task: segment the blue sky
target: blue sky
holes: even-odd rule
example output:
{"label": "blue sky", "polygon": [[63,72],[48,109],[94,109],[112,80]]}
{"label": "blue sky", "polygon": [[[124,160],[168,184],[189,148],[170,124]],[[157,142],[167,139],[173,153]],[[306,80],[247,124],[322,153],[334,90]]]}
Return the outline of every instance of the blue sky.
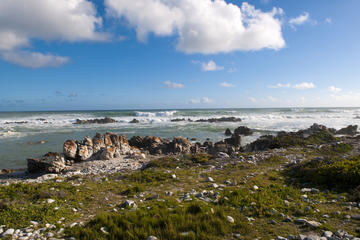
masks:
{"label": "blue sky", "polygon": [[360,94],[360,32],[358,28],[360,4],[359,0],[251,0],[247,1],[199,0],[195,1],[185,0],[92,0],[32,0],[31,7],[28,0],[2,0],[0,6],[0,111],[25,110],[47,110],[179,108],[264,107],[308,107],[359,106]]}

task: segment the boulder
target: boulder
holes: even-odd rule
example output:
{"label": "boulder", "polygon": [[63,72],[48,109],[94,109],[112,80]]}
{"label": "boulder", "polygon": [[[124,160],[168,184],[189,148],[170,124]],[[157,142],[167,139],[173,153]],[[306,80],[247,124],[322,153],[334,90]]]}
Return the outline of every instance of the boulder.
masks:
{"label": "boulder", "polygon": [[88,136],[82,141],[84,142],[78,143],[78,149],[77,160],[82,161],[89,160],[93,154],[93,143],[92,139]]}
{"label": "boulder", "polygon": [[227,130],[226,128],[225,135],[226,136],[231,136],[232,134],[231,130],[228,128]]}
{"label": "boulder", "polygon": [[226,144],[233,146],[237,149],[239,149],[241,146],[241,136],[237,134],[234,134],[230,137],[232,138],[228,138],[224,140]]}
{"label": "boulder", "polygon": [[234,130],[234,134],[248,136],[253,134],[253,131],[249,128],[245,126],[241,126],[239,127]]}
{"label": "boulder", "polygon": [[83,120],[77,119],[75,123],[73,124],[106,124],[113,123],[117,122],[117,121],[111,118],[107,117],[106,117],[102,119],[95,119]]}
{"label": "boulder", "polygon": [[271,135],[266,135],[262,136],[258,139],[255,141],[251,143],[246,146],[246,151],[251,151],[249,152],[256,151],[261,151],[273,148],[274,144],[274,141],[275,137]]}
{"label": "boulder", "polygon": [[133,136],[129,141],[130,146],[131,146],[135,147],[140,148],[140,149],[145,147],[143,142],[144,140],[144,138],[140,136]]}
{"label": "boulder", "polygon": [[120,156],[116,150],[116,148],[112,146],[108,146],[106,147],[101,149],[93,158],[95,158],[97,160],[110,160],[115,158],[120,157]]}
{"label": "boulder", "polygon": [[208,122],[212,123],[221,122],[239,122],[243,121],[239,118],[233,117],[222,117],[220,118],[201,119],[194,121],[196,122]]}
{"label": "boulder", "polygon": [[169,151],[175,154],[186,154],[191,152],[191,146],[192,146],[190,142],[185,138],[179,137],[174,137],[172,142],[171,143],[169,147],[170,148]]}
{"label": "boulder", "polygon": [[64,156],[57,153],[48,153],[41,158],[35,159],[37,158],[31,158],[27,159],[28,171],[30,173],[59,173],[63,171],[66,168]]}
{"label": "boulder", "polygon": [[136,119],[133,119],[133,120],[128,123],[136,124],[141,122],[140,121]]}
{"label": "boulder", "polygon": [[68,140],[64,142],[63,148],[63,152],[65,156],[66,159],[73,160],[76,158],[76,154],[77,154],[78,147],[75,141],[73,140]]}
{"label": "boulder", "polygon": [[337,131],[336,130],[336,134],[341,135],[348,135],[353,136],[357,134],[358,125],[350,125],[348,126]]}

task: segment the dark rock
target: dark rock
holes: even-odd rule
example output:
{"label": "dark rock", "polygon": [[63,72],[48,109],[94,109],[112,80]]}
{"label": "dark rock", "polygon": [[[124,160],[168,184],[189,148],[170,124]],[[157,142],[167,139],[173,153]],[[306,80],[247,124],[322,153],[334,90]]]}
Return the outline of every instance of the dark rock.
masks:
{"label": "dark rock", "polygon": [[47,142],[48,141],[40,140],[42,141],[32,142],[31,141],[26,143],[29,145],[35,145],[46,144]]}
{"label": "dark rock", "polygon": [[228,138],[224,140],[226,144],[233,146],[237,149],[241,146],[241,136],[237,134],[234,134],[230,137],[232,138]]}
{"label": "dark rock", "polygon": [[144,138],[140,136],[133,136],[129,141],[130,146],[132,146],[142,149],[140,148],[144,148],[144,142],[143,144]]}
{"label": "dark rock", "polygon": [[243,121],[239,118],[233,117],[222,117],[220,118],[201,119],[194,121],[196,122],[208,122],[212,123],[221,122],[239,122]]}
{"label": "dark rock", "polygon": [[357,134],[358,132],[357,133],[358,126],[356,125],[350,125],[348,126],[337,131],[336,130],[336,134],[341,135],[348,135],[353,136]]}
{"label": "dark rock", "polygon": [[128,123],[136,124],[141,122],[140,121],[136,119],[133,119],[133,120]]}
{"label": "dark rock", "polygon": [[44,157],[37,159],[35,159],[31,158],[27,159],[28,171],[30,173],[59,173],[63,171],[66,167],[65,163],[64,156],[60,155],[57,153],[49,153],[45,155],[44,156]]}
{"label": "dark rock", "polygon": [[246,146],[246,151],[261,151],[269,149],[275,148],[274,141],[275,137],[271,135],[265,135],[263,136],[262,136],[258,139],[255,141],[251,143]]}
{"label": "dark rock", "polygon": [[73,124],[106,124],[113,123],[117,122],[117,121],[111,118],[107,117],[106,117],[102,119],[97,119],[83,120],[77,119],[75,123]]}
{"label": "dark rock", "polygon": [[18,122],[14,121],[16,122],[6,122],[3,124],[26,124],[29,122],[27,121],[22,121]]}
{"label": "dark rock", "polygon": [[234,134],[242,135],[247,136],[252,135],[253,133],[253,131],[249,128],[245,126],[242,126],[238,127],[238,128],[234,130]]}
{"label": "dark rock", "polygon": [[171,122],[182,122],[187,120],[184,118],[178,118],[176,119],[171,119]]}
{"label": "dark rock", "polygon": [[230,129],[226,129],[225,134],[225,136],[231,136],[232,134],[231,130]]}

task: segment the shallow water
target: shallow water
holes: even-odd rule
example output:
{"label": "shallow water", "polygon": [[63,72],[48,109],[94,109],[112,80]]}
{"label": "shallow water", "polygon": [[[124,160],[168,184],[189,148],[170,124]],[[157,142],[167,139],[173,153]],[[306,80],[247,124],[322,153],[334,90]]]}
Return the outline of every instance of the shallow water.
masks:
{"label": "shallow water", "polygon": [[[97,132],[114,132],[120,134],[125,134],[129,137],[136,135],[152,135],[170,138],[177,136],[196,138],[200,141],[210,138],[213,142],[224,138],[224,132],[226,128],[233,129],[241,125],[248,126],[256,132],[253,136],[243,138],[243,145],[266,133],[274,133],[278,131],[293,131],[306,128],[315,123],[323,124],[329,127],[341,128],[351,124],[360,124],[360,108],[283,108],[281,109],[231,109],[181,110],[155,110],[95,111],[35,112],[0,112],[0,168],[17,168],[26,167],[26,157],[37,157],[49,151],[61,151],[63,142],[68,139],[83,139],[86,135],[93,136]],[[205,123],[183,122],[171,122],[171,119],[180,118],[189,118],[193,120],[224,117],[230,116],[238,117],[244,120],[240,123]],[[73,125],[76,119],[85,119],[102,118],[108,116],[120,122],[106,125],[93,124],[89,125]],[[135,118],[139,120],[141,124],[132,124],[128,122]],[[28,144],[28,142],[35,142],[45,140],[47,144]],[[21,124],[16,122],[27,122]]]}

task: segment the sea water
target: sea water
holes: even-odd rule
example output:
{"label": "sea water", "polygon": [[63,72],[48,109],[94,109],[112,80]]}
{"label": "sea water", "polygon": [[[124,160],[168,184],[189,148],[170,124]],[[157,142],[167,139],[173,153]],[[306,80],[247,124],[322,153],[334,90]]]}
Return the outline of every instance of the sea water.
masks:
{"label": "sea water", "polygon": [[[135,135],[145,136],[150,135],[168,138],[176,136],[195,138],[199,141],[204,141],[208,139],[215,142],[225,138],[224,133],[227,128],[233,130],[239,126],[246,126],[254,130],[254,136],[243,137],[242,144],[246,144],[265,134],[274,134],[279,131],[294,131],[306,128],[315,123],[323,124],[328,127],[341,128],[351,124],[360,124],[360,108],[284,108],[268,109],[204,109],[178,110],[174,109],[168,110],[135,110],[103,111],[74,111],[40,112],[0,112],[0,168],[21,168],[26,167],[26,158],[33,157],[38,157],[50,151],[58,152],[62,151],[63,142],[68,139],[82,139],[86,136],[93,136],[97,133],[113,132],[119,134],[125,134],[129,138]],[[199,119],[219,118],[221,117],[236,117],[241,118],[242,122],[211,123],[201,122],[171,122],[172,119],[183,118],[195,121]],[[101,124],[75,125],[76,119],[83,120],[108,117],[119,121],[111,124]],[[137,124],[128,123],[135,118],[141,122]],[[40,141],[45,141],[45,144],[32,144]]]}

